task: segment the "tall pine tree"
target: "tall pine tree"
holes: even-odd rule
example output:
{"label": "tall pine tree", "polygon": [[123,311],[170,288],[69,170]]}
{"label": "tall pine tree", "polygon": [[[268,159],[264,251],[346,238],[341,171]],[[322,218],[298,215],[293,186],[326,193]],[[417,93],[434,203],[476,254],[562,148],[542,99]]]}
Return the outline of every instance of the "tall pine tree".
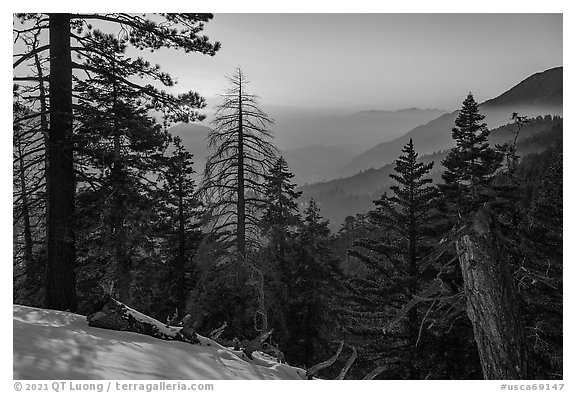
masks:
{"label": "tall pine tree", "polygon": [[[94,228],[94,233],[87,238],[93,238],[99,232],[108,240],[101,243],[101,253],[109,256],[108,262],[113,261],[113,274],[114,296],[123,302],[131,302],[130,286],[133,278],[132,273],[136,261],[141,255],[140,248],[151,248],[151,229],[148,209],[153,206],[154,190],[149,177],[153,171],[158,171],[161,164],[161,157],[167,143],[167,138],[160,125],[147,114],[152,105],[138,88],[120,83],[117,77],[130,78],[134,71],[120,65],[125,61],[126,41],[113,35],[94,32],[94,48],[101,52],[106,52],[106,56],[90,55],[85,58],[86,66],[101,69],[102,73],[86,81],[75,80],[78,99],[76,110],[79,121],[75,137],[76,159],[82,193],[97,192],[94,208],[99,209],[103,231]],[[79,200],[86,200],[83,195]],[[88,206],[79,206],[83,209]]]}
{"label": "tall pine tree", "polygon": [[[364,326],[352,328],[368,331],[380,329],[386,316],[391,317],[404,305],[412,301],[422,288],[433,276],[420,265],[431,250],[431,241],[434,237],[436,220],[434,214],[436,204],[437,189],[429,185],[433,180],[426,177],[435,163],[425,164],[419,161],[411,139],[403,149],[403,154],[396,161],[395,172],[389,176],[397,183],[391,187],[392,195],[382,195],[381,200],[375,201],[376,209],[369,214],[369,220],[375,236],[358,240],[348,253],[358,258],[375,274],[352,281],[359,312],[354,315]],[[379,345],[381,351],[389,353],[389,360],[396,358],[406,372],[398,371],[395,377],[417,379],[421,378],[421,368],[417,348],[423,316],[417,305],[409,309],[406,322],[400,330],[389,332],[387,337]],[[390,350],[392,336],[405,344]],[[391,366],[389,372],[395,368]]]}
{"label": "tall pine tree", "polygon": [[265,177],[265,187],[264,196],[265,202],[264,209],[264,213],[260,221],[263,234],[269,239],[269,247],[275,260],[282,261],[285,255],[286,243],[289,233],[290,228],[296,226],[299,222],[298,204],[297,199],[301,196],[302,192],[296,190],[297,184],[291,183],[291,179],[295,176],[288,170],[288,165],[285,158],[281,157],[276,160],[274,165]]}
{"label": "tall pine tree", "polygon": [[338,265],[338,261],[331,251],[332,236],[328,221],[323,219],[315,201],[311,198],[303,214],[303,218],[292,245],[289,257],[288,288],[288,305],[287,319],[290,331],[289,344],[285,349],[286,358],[289,363],[309,367],[314,364],[329,357],[333,354],[337,331],[335,307],[339,293],[342,291],[341,278],[342,273]]}
{"label": "tall pine tree", "polygon": [[267,297],[270,308],[271,321],[273,325],[278,326],[275,330],[275,337],[283,345],[288,345],[288,330],[286,317],[289,285],[288,278],[287,254],[288,248],[294,239],[294,231],[300,223],[299,207],[297,200],[302,193],[296,190],[296,185],[290,181],[295,176],[289,171],[287,162],[283,157],[279,157],[269,172],[265,177],[264,210],[260,223],[262,234],[268,241],[262,252],[263,268],[268,286]]}
{"label": "tall pine tree", "polygon": [[[72,98],[74,94],[73,69],[82,70],[88,78],[108,72],[104,70],[71,60],[73,53],[82,57],[91,55],[106,56],[95,43],[91,21],[101,21],[107,27],[117,27],[119,37],[126,38],[131,45],[139,49],[181,48],[186,51],[214,55],[220,47],[219,43],[210,43],[208,37],[199,35],[203,28],[203,23],[213,18],[211,14],[184,14],[166,13],[156,15],[155,20],[146,16],[121,13],[89,14],[54,13],[50,14],[16,14],[20,25],[15,25],[14,34],[16,40],[26,31],[49,31],[49,42],[16,56],[13,66],[15,70],[27,60],[43,52],[49,52],[50,70],[48,78],[49,88],[49,129],[47,141],[47,157],[50,163],[47,169],[47,251],[45,303],[48,308],[74,311],[77,307],[75,268],[76,260],[76,227],[74,222],[75,196],[76,191],[73,130],[75,122]],[[154,88],[151,84],[140,84],[137,78],[125,78],[120,74],[110,75],[123,85],[131,85],[150,98],[159,106],[169,107],[173,118],[184,121],[194,121],[198,116],[196,110],[205,104],[195,92],[176,97]],[[156,81],[165,86],[171,86],[175,83],[168,75],[141,58],[125,60],[121,66],[131,70],[140,77]]]}
{"label": "tall pine tree", "polygon": [[162,191],[163,199],[163,212],[165,216],[165,224],[164,246],[167,257],[167,273],[165,286],[170,289],[168,297],[174,304],[178,312],[178,316],[182,318],[187,314],[186,303],[188,291],[194,287],[198,271],[193,259],[202,237],[201,224],[202,206],[198,198],[194,179],[193,156],[183,146],[180,137],[174,137],[173,142],[175,149],[172,155],[167,157],[165,168],[162,174],[165,181]]}

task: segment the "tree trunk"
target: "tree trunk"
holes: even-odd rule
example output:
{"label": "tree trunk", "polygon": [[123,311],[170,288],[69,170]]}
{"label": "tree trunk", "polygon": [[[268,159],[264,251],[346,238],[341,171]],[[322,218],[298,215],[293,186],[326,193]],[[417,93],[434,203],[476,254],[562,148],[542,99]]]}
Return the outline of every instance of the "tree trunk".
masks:
{"label": "tree trunk", "polygon": [[[113,250],[116,264],[115,269],[116,276],[115,285],[115,294],[121,302],[130,302],[131,262],[126,251],[127,245],[126,218],[126,201],[125,188],[127,185],[127,178],[124,166],[122,154],[122,131],[119,125],[119,117],[118,100],[116,82],[114,81],[112,85],[113,145],[113,160],[111,168],[112,190],[111,224],[111,231]],[[113,61],[112,66],[112,73],[116,71],[115,64]]]}
{"label": "tree trunk", "polygon": [[519,312],[511,275],[508,264],[499,246],[494,222],[486,211],[480,210],[475,216],[471,233],[464,235],[456,242],[467,298],[467,313],[471,321],[478,350],[484,379],[527,379],[527,359],[522,320]]}
{"label": "tree trunk", "polygon": [[47,179],[47,250],[45,302],[47,308],[54,309],[75,311],[77,307],[75,284],[75,243],[74,210],[75,183],[73,166],[72,119],[72,69],[70,43],[70,14],[49,14],[50,52],[50,129],[47,150],[48,158]]}
{"label": "tree trunk", "polygon": [[178,235],[179,239],[178,254],[178,262],[176,267],[177,287],[177,307],[179,315],[186,315],[186,303],[185,280],[186,254],[186,231],[185,224],[184,205],[183,174],[180,169],[178,184],[178,210],[179,220]]}
{"label": "tree trunk", "polygon": [[244,168],[244,145],[243,114],[242,91],[242,75],[240,72],[239,77],[239,91],[238,96],[239,100],[238,107],[238,140],[237,175],[238,179],[237,190],[237,261],[237,275],[236,280],[239,287],[244,287],[246,280],[246,230],[245,191]]}

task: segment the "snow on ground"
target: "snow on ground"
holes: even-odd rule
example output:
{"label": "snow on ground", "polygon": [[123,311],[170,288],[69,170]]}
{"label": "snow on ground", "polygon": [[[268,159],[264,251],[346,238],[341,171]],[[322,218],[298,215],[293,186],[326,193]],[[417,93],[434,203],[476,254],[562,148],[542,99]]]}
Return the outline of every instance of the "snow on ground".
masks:
{"label": "snow on ground", "polygon": [[256,352],[253,361],[242,359],[243,354],[224,347],[209,339],[199,336],[202,345],[195,345],[174,341],[167,341],[136,333],[113,331],[99,328],[89,327],[84,316],[65,312],[13,305],[13,379],[126,379],[145,380],[152,379],[176,380],[268,379],[301,379],[305,372],[301,369],[278,363],[266,355]]}

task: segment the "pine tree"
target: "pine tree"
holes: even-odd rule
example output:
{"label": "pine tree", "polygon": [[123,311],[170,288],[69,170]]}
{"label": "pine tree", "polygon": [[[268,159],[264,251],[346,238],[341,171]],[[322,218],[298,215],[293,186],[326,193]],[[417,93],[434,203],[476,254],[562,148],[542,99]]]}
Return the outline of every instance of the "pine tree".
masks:
{"label": "pine tree", "polygon": [[555,149],[556,157],[544,173],[537,195],[525,213],[520,226],[521,242],[519,247],[522,251],[523,260],[517,266],[515,277],[521,290],[523,311],[527,329],[527,337],[531,371],[534,378],[545,379],[562,379],[563,351],[562,353],[563,339],[563,155],[561,149]]}
{"label": "pine tree", "polygon": [[332,235],[329,226],[329,222],[321,217],[319,209],[315,201],[311,198],[303,214],[303,219],[298,229],[289,254],[288,291],[288,306],[287,318],[290,333],[289,344],[285,349],[287,361],[293,364],[310,366],[333,355],[333,346],[337,332],[336,317],[334,303],[337,302],[338,294],[342,290],[341,281],[342,272],[338,266],[338,261],[331,252]]}
{"label": "pine tree", "polygon": [[[424,164],[418,161],[418,155],[414,149],[412,139],[403,149],[403,154],[396,161],[395,172],[389,176],[398,184],[391,186],[392,196],[382,195],[381,200],[375,201],[376,209],[369,214],[369,220],[374,232],[375,236],[358,240],[348,253],[358,258],[376,275],[356,280],[353,291],[361,294],[365,292],[365,298],[358,301],[365,303],[363,309],[357,315],[370,326],[382,328],[373,322],[382,320],[382,314],[392,316],[392,310],[401,308],[415,297],[431,277],[431,273],[420,266],[421,261],[429,254],[435,231],[434,211],[436,204],[437,188],[428,185],[433,181],[426,177],[435,163]],[[408,378],[417,379],[421,378],[418,364],[417,345],[422,318],[415,304],[408,312],[408,319],[404,329],[394,334],[398,334],[398,340],[406,342],[407,355],[402,362],[408,371]],[[395,356],[401,355],[396,351]]]}
{"label": "pine tree", "polygon": [[213,123],[214,127],[208,136],[209,147],[213,152],[207,161],[200,190],[207,212],[209,223],[208,229],[221,251],[219,264],[225,264],[228,272],[222,276],[215,290],[226,293],[227,299],[229,330],[236,329],[239,334],[245,334],[253,328],[257,331],[264,330],[267,320],[263,298],[264,284],[262,277],[263,273],[258,259],[263,243],[260,239],[260,218],[265,201],[264,177],[275,163],[277,150],[271,142],[272,134],[269,128],[274,122],[258,107],[257,96],[247,93],[246,86],[248,81],[239,67],[229,79],[230,89],[221,96],[223,102],[218,106]]}
{"label": "pine tree", "polygon": [[250,270],[246,265],[251,257],[249,251],[253,252],[259,248],[258,233],[259,211],[265,201],[263,198],[265,191],[262,181],[276,159],[276,149],[270,140],[272,135],[268,127],[274,123],[258,106],[256,96],[246,92],[247,80],[239,67],[229,80],[231,86],[228,92],[222,96],[223,101],[219,106],[213,122],[214,128],[208,136],[209,145],[214,151],[207,161],[202,188],[213,223],[212,233],[222,234],[221,239],[225,249],[229,244],[235,247],[239,283],[243,285],[244,279]]}
{"label": "pine tree", "polygon": [[265,177],[265,187],[264,195],[265,199],[264,212],[260,222],[263,234],[268,238],[270,242],[269,247],[275,260],[282,261],[284,257],[286,245],[285,243],[289,235],[289,229],[299,223],[299,217],[297,200],[303,192],[294,190],[298,186],[290,181],[295,176],[288,169],[288,165],[285,158],[281,157],[276,160],[274,165]]}
{"label": "pine tree", "polygon": [[517,296],[512,277],[512,267],[509,249],[501,242],[504,238],[493,209],[495,191],[494,178],[502,160],[502,154],[488,144],[487,139],[489,131],[483,122],[484,116],[479,113],[478,105],[470,92],[465,100],[456,121],[452,134],[456,144],[443,162],[446,169],[443,176],[445,183],[440,185],[444,195],[449,216],[455,225],[450,232],[448,244],[454,243],[459,264],[457,270],[461,273],[463,290],[466,300],[466,311],[473,329],[483,375],[485,379],[527,378],[527,361],[524,334]]}
{"label": "pine tree", "polygon": [[490,132],[483,121],[484,115],[480,114],[478,104],[471,93],[469,93],[460,110],[452,132],[452,136],[456,144],[450,151],[447,157],[442,162],[445,168],[442,177],[445,183],[440,185],[448,204],[448,209],[455,215],[465,216],[469,213],[474,211],[490,198],[486,191],[496,171],[501,163],[502,155],[490,146],[487,139]]}
{"label": "pine tree", "polygon": [[154,189],[149,180],[152,172],[159,170],[162,155],[167,143],[167,138],[161,127],[147,112],[152,107],[140,90],[118,82],[117,77],[129,78],[133,71],[119,66],[125,59],[126,42],[115,36],[96,32],[93,36],[95,47],[107,56],[90,55],[85,60],[85,65],[102,71],[102,75],[96,75],[88,81],[75,80],[78,102],[75,109],[79,122],[74,138],[76,151],[76,165],[79,169],[81,192],[92,192],[95,186],[101,202],[97,204],[102,210],[102,225],[108,229],[100,233],[109,240],[102,244],[108,249],[113,268],[114,295],[119,301],[131,303],[130,287],[133,280],[133,268],[141,247],[150,248],[152,243],[150,221],[142,209],[154,205]]}
{"label": "pine tree", "polygon": [[[211,14],[160,14],[158,22],[144,16],[118,13],[98,14],[15,14],[22,25],[13,29],[16,41],[26,31],[49,31],[49,42],[17,56],[12,66],[16,69],[27,60],[49,50],[50,65],[49,82],[49,128],[47,146],[47,157],[50,163],[46,174],[48,214],[47,221],[46,307],[74,311],[77,307],[75,284],[76,238],[76,228],[74,224],[75,186],[73,128],[74,124],[73,97],[75,89],[73,82],[73,69],[83,70],[89,78],[107,72],[98,68],[72,61],[72,53],[82,57],[94,54],[106,57],[106,53],[101,51],[95,41],[91,21],[104,21],[108,25],[121,26],[119,35],[125,37],[131,45],[140,49],[180,48],[186,51],[214,55],[220,47],[219,43],[210,43],[207,37],[199,35],[203,28],[203,23],[213,18]],[[197,110],[205,104],[196,93],[188,93],[178,97],[163,92],[149,84],[143,85],[117,74],[113,75],[119,83],[133,86],[149,97],[157,106],[169,108],[173,119],[188,121],[198,118]],[[168,74],[164,73],[141,58],[126,60],[121,66],[129,69],[141,77],[154,80],[169,87],[174,83]]]}
{"label": "pine tree", "polygon": [[275,330],[274,337],[284,345],[290,345],[287,341],[289,335],[286,318],[289,284],[287,280],[288,275],[287,256],[288,247],[294,239],[294,230],[300,223],[297,200],[303,193],[295,190],[297,185],[290,181],[294,176],[288,169],[288,165],[284,157],[279,157],[269,172],[265,177],[263,214],[260,220],[260,227],[263,235],[268,241],[262,252],[261,264],[268,286],[266,297],[270,306],[271,321],[273,325],[278,326]]}
{"label": "pine tree", "polygon": [[179,137],[175,137],[173,141],[175,148],[172,156],[168,157],[163,176],[165,180],[163,189],[164,211],[166,215],[167,234],[165,235],[164,246],[168,255],[166,283],[169,289],[169,298],[173,300],[180,318],[182,318],[187,314],[186,305],[187,292],[194,286],[198,270],[193,260],[198,245],[202,238],[201,224],[202,206],[198,199],[194,178],[193,159],[192,154],[185,150]]}

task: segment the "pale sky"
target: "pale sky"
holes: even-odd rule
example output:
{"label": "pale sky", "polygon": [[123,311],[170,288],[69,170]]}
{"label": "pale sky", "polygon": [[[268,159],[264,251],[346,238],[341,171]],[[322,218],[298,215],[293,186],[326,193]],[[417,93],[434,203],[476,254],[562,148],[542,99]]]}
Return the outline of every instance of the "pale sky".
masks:
{"label": "pale sky", "polygon": [[562,14],[215,14],[214,19],[206,24],[205,32],[210,38],[222,42],[222,48],[214,57],[164,50],[147,57],[179,80],[178,90],[195,90],[208,98],[225,90],[227,75],[240,65],[251,82],[248,90],[259,95],[263,105],[305,107],[310,109],[339,108],[351,111],[372,109],[437,108],[451,111],[457,109],[468,91],[472,91],[479,102],[492,98],[536,72],[563,65],[562,44]]}

